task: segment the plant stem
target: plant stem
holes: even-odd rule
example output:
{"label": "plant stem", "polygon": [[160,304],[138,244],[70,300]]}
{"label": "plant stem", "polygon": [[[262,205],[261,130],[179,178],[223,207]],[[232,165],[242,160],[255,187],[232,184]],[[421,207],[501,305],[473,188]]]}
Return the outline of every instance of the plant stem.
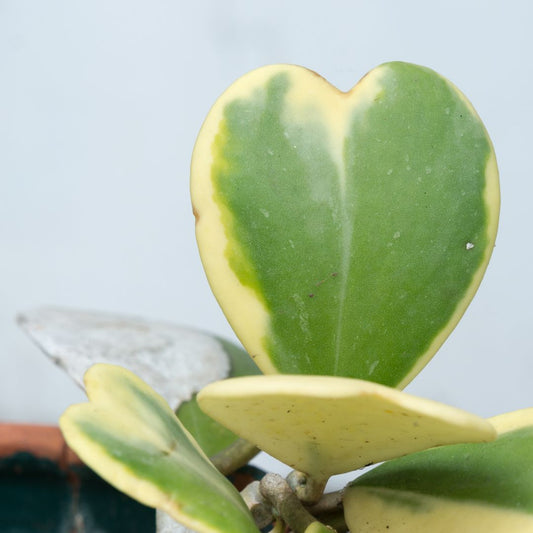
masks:
{"label": "plant stem", "polygon": [[317,521],[305,508],[284,478],[277,474],[270,473],[264,476],[260,483],[260,490],[265,499],[269,501],[280,516],[289,526],[295,533],[304,533],[311,524],[316,524],[313,528],[317,530],[317,533],[321,530]]}
{"label": "plant stem", "polygon": [[249,442],[243,439],[239,439],[223,450],[212,456],[210,459],[216,468],[224,475],[228,475],[234,472],[239,468],[247,464],[254,456],[258,454],[260,450],[255,446]]}
{"label": "plant stem", "polygon": [[317,503],[311,506],[307,507],[308,511],[321,522],[333,528],[339,533],[344,533],[348,531],[344,516],[343,499],[343,491],[338,491],[323,495]]}
{"label": "plant stem", "polygon": [[343,509],[343,491],[337,491],[322,495],[319,501],[313,505],[308,507],[309,512],[315,516],[322,514],[332,513]]}
{"label": "plant stem", "polygon": [[318,480],[305,473],[294,470],[287,476],[287,481],[289,485],[296,494],[296,495],[300,501],[306,504],[313,504],[319,501],[325,488],[327,482],[327,478],[324,480]]}
{"label": "plant stem", "polygon": [[260,481],[254,481],[245,487],[240,493],[251,513],[258,528],[262,529],[272,523],[274,519],[272,506],[264,497],[261,493],[260,488]]}

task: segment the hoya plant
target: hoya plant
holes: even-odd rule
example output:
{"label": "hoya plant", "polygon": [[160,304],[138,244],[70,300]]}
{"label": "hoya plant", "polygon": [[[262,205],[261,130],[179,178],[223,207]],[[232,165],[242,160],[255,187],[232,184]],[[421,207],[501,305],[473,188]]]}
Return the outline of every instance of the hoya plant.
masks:
{"label": "hoya plant", "polygon": [[[482,122],[465,96],[450,82],[430,69],[396,61],[375,68],[348,92],[339,91],[315,73],[298,66],[276,65],[260,68],[235,81],[214,104],[202,127],[192,156],[191,189],[198,245],[209,284],[244,349],[212,336],[170,325],[102,314],[46,309],[23,314],[21,324],[44,350],[81,382],[82,373],[89,403],[69,407],[59,422],[68,443],[100,476],[135,499],[158,509],[158,531],[193,531],[201,533],[254,533],[272,526],[277,533],[365,532],[533,532],[533,408],[487,419],[401,391],[430,360],[458,322],[478,288],[494,246],[499,210],[498,172],[493,147]],[[294,469],[287,478],[271,472],[238,492],[226,476],[246,463],[261,449]],[[382,464],[358,476],[342,490],[324,494],[329,477],[378,463]]]}

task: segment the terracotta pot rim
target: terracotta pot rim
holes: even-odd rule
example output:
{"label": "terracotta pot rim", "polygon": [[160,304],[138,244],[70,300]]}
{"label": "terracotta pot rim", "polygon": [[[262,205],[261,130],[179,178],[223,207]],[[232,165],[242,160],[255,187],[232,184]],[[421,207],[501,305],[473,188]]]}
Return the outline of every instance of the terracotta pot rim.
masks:
{"label": "terracotta pot rim", "polygon": [[33,424],[5,423],[0,423],[0,459],[6,458],[14,455],[18,453],[30,453],[36,457],[49,460],[57,464],[62,468],[65,469],[72,465],[79,465],[83,463],[76,454],[69,448],[64,439],[59,428],[56,426]]}

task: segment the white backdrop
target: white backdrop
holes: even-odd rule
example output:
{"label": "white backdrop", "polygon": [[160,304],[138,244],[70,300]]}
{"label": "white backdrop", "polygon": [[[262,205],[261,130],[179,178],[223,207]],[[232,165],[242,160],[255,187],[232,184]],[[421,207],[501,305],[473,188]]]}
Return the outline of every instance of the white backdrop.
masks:
{"label": "white backdrop", "polygon": [[17,312],[47,304],[136,314],[202,328],[232,338],[232,333],[209,290],[196,251],[188,192],[189,157],[200,125],[216,97],[236,78],[259,65],[282,62],[301,64],[315,70],[345,91],[370,69],[388,60],[404,60],[429,66],[448,77],[466,93],[482,117],[495,144],[501,176],[502,206],[500,229],[492,262],[478,295],[450,339],[408,390],[486,416],[533,405],[531,353],[533,321],[531,264],[533,103],[533,33],[530,29],[533,6],[528,0],[503,2],[452,0],[443,3],[405,0],[325,2],[274,0],[268,2],[155,0],[151,1],[0,0],[0,420],[53,423],[70,403],[83,401],[83,394],[25,338],[12,321]]}

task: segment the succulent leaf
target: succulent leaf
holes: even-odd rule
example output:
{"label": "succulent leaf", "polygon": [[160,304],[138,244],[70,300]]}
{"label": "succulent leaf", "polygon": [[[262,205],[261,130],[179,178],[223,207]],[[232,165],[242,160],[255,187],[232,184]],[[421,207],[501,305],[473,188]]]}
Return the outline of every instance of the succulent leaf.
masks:
{"label": "succulent leaf", "polygon": [[97,364],[86,373],[85,384],[90,403],[71,406],[60,419],[60,425],[66,440],[84,462],[115,487],[144,504],[161,509],[186,527],[201,533],[259,533],[252,517],[239,494],[230,482],[215,469],[196,442],[184,428],[163,398],[130,371],[114,365]]}
{"label": "succulent leaf", "polygon": [[209,282],[228,319],[246,349],[265,373],[337,375],[362,379],[402,388],[421,370],[456,325],[478,287],[494,245],[499,205],[498,174],[492,145],[475,110],[453,84],[429,69],[395,61],[372,70],[350,92],[342,93],[313,72],[298,66],[274,65],[255,70],[235,82],[215,103],[199,134],[192,159],[191,186],[198,244]]}
{"label": "succulent leaf", "polygon": [[351,530],[363,533],[385,532],[406,533],[430,532],[441,533],[462,533],[466,531],[488,531],[492,533],[533,532],[533,409],[526,409],[489,419],[498,432],[498,438],[491,443],[459,444],[425,451],[390,461],[357,478],[345,492],[344,502],[346,522]]}
{"label": "succulent leaf", "polygon": [[360,468],[366,465],[439,445],[461,442],[491,441],[495,436],[495,431],[491,424],[476,416],[440,403],[416,397],[396,389],[369,382],[354,379],[322,376],[302,376],[270,375],[229,379],[210,384],[199,393],[198,400],[201,409],[236,433],[278,459],[320,481],[325,481],[332,475]]}

